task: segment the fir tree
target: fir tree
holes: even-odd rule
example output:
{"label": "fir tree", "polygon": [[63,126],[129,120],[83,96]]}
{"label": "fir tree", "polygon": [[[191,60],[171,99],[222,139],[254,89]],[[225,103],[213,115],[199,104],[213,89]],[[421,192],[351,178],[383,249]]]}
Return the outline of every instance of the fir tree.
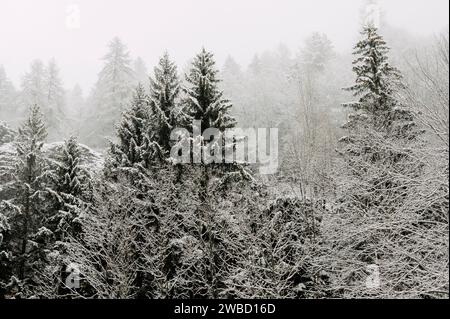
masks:
{"label": "fir tree", "polygon": [[65,113],[70,122],[70,131],[74,132],[78,137],[81,133],[81,129],[83,125],[83,121],[87,121],[90,117],[86,114],[85,103],[85,99],[83,95],[83,92],[80,86],[77,83],[73,88],[68,94],[67,105],[66,103]]}
{"label": "fir tree", "polygon": [[389,50],[382,36],[378,34],[377,28],[371,25],[364,27],[361,34],[363,38],[356,45],[353,53],[356,57],[353,63],[353,71],[356,76],[355,84],[345,90],[352,92],[354,96],[359,97],[357,102],[348,103],[343,105],[350,107],[356,111],[362,111],[373,120],[381,120],[381,123],[373,123],[379,125],[388,125],[388,116],[398,104],[395,94],[398,90],[404,87],[401,81],[402,77],[399,70],[389,64],[388,57]]}
{"label": "fir tree", "polygon": [[[45,78],[45,68],[43,62],[40,60],[34,60],[31,65],[30,71],[24,75],[21,85],[22,89],[21,95],[20,97],[21,101],[21,105],[27,106],[32,105],[38,105],[43,111],[46,109],[46,105]],[[27,110],[20,110],[21,113],[25,114]]]}
{"label": "fir tree", "polygon": [[55,166],[51,175],[53,184],[49,190],[55,199],[54,209],[55,213],[48,219],[49,228],[55,233],[57,240],[62,240],[66,237],[67,233],[71,233],[70,228],[74,219],[77,217],[78,210],[84,204],[87,197],[89,177],[87,172],[81,167],[81,152],[76,138],[72,136],[65,141],[60,153],[56,155]]}
{"label": "fir tree", "polygon": [[[244,74],[242,70],[240,65],[230,56],[228,56],[224,64],[223,69],[222,76],[223,78],[222,87],[224,90],[230,97],[230,99],[242,99],[243,94],[246,90],[245,87],[246,83],[244,81]],[[245,113],[245,110],[240,111]]]}
{"label": "fir tree", "polygon": [[[387,169],[387,165],[394,172],[398,169],[398,173],[409,170],[402,162],[411,160],[410,155],[407,151],[394,149],[398,143],[404,144],[413,143],[420,133],[417,129],[412,111],[400,101],[397,94],[399,89],[404,87],[401,81],[401,75],[399,71],[388,63],[388,49],[385,42],[373,26],[367,26],[362,33],[363,38],[357,45],[354,53],[356,57],[353,69],[356,75],[356,84],[347,89],[360,99],[356,102],[343,104],[353,109],[354,113],[349,115],[349,120],[344,126],[350,134],[342,139],[340,152],[350,167],[353,175],[357,175],[362,180],[366,177],[374,179],[366,185],[375,185],[381,192],[394,187],[397,183],[390,177],[386,176],[386,171],[382,176],[374,177],[379,174],[366,175],[371,165],[373,169]],[[378,202],[367,198],[360,203],[364,206],[369,207],[379,206]],[[395,191],[389,196],[381,196],[385,200],[395,195]],[[354,169],[360,165],[367,166],[359,171]],[[379,179],[384,180],[381,184]]]}
{"label": "fir tree", "polygon": [[249,72],[252,76],[256,77],[260,75],[263,70],[263,65],[261,60],[259,56],[257,55],[255,55],[252,60],[249,66]]}
{"label": "fir tree", "polygon": [[144,61],[141,57],[139,57],[134,60],[134,63],[133,68],[134,72],[136,81],[136,85],[140,83],[146,88],[147,88],[149,83],[149,79],[147,67]]}
{"label": "fir tree", "polygon": [[334,51],[333,46],[331,42],[325,34],[314,33],[306,39],[305,43],[305,47],[301,50],[300,55],[300,61],[302,66],[306,67],[306,70],[310,72],[323,72],[327,63],[334,55]]}
{"label": "fir tree", "polygon": [[[104,57],[105,65],[101,71],[93,95],[93,106],[95,110],[96,117],[95,126],[88,129],[90,135],[88,136],[91,140],[93,135],[104,137],[112,135],[112,131],[115,124],[119,117],[121,112],[125,107],[132,96],[134,79],[134,74],[132,69],[128,51],[125,45],[116,37],[109,43],[109,51]],[[101,141],[95,141],[99,144],[102,144]]]}
{"label": "fir tree", "polygon": [[[221,288],[230,271],[229,256],[226,252],[232,249],[229,241],[234,235],[233,230],[228,227],[229,223],[226,214],[216,208],[227,194],[222,192],[223,198],[212,196],[215,190],[222,190],[226,188],[230,180],[230,176],[235,174],[234,170],[241,171],[240,167],[224,164],[210,165],[203,161],[203,165],[194,168],[192,174],[197,176],[196,182],[198,189],[198,200],[195,215],[195,221],[199,230],[191,233],[191,245],[195,244],[202,257],[199,264],[196,264],[196,275],[205,278],[204,282],[198,282],[199,286],[191,297],[204,297],[217,298],[221,292]],[[223,98],[223,93],[219,88],[218,72],[215,67],[215,62],[212,54],[204,49],[194,58],[190,71],[185,77],[188,85],[185,89],[186,96],[184,107],[190,118],[201,121],[202,129],[215,128],[221,131],[235,126],[235,119],[228,113],[232,106],[230,102]],[[216,143],[223,145],[222,136]],[[223,177],[215,180],[212,176]]]}
{"label": "fir tree", "polygon": [[212,53],[208,52],[203,48],[201,52],[194,58],[190,71],[186,76],[186,80],[188,84],[184,89],[187,96],[185,101],[187,112],[193,119],[201,120],[202,129],[211,128],[216,128],[222,130],[235,126],[235,119],[229,115],[229,110],[232,106],[229,101],[223,98],[223,92],[219,89],[218,85],[220,81],[218,77],[218,71],[215,66],[214,58]]}
{"label": "fir tree", "polygon": [[12,267],[11,283],[15,281],[27,286],[32,286],[35,279],[37,269],[41,264],[42,245],[46,244],[52,235],[50,231],[42,226],[42,221],[45,216],[44,192],[45,187],[44,178],[47,169],[42,150],[43,144],[47,134],[39,107],[35,105],[31,107],[29,116],[20,129],[16,142],[16,155],[13,175],[15,179],[8,187],[14,189],[15,197],[1,203],[1,212],[8,220],[11,227],[11,237],[9,257]]}
{"label": "fir tree", "polygon": [[59,73],[59,71],[55,59],[52,59],[48,64],[45,71],[44,81],[45,97],[45,108],[43,111],[44,115],[47,120],[47,124],[51,133],[49,138],[55,139],[61,136],[62,130],[61,124],[65,118],[64,109],[65,105],[65,93]]}
{"label": "fir tree", "polygon": [[150,106],[152,110],[152,120],[155,124],[156,130],[155,134],[158,142],[165,152],[170,152],[170,136],[171,132],[177,125],[179,120],[177,117],[178,114],[177,101],[180,91],[180,82],[178,77],[176,64],[170,61],[168,53],[165,53],[160,59],[157,67],[154,68],[154,77],[150,79]]}
{"label": "fir tree", "polygon": [[15,90],[13,85],[7,76],[3,66],[0,65],[0,119],[3,119],[7,117],[11,119],[15,117],[17,112],[15,102]]}
{"label": "fir tree", "polygon": [[151,132],[153,131],[150,120],[149,114],[148,97],[145,93],[144,89],[142,85],[137,86],[130,108],[123,113],[121,121],[117,128],[117,133],[118,142],[112,142],[110,148],[106,170],[108,175],[121,168],[149,168],[151,160],[161,151],[157,143],[152,142]]}
{"label": "fir tree", "polygon": [[350,115],[349,120],[345,127],[351,130],[356,129],[362,125],[369,125],[378,131],[384,131],[392,136],[408,139],[415,139],[421,133],[418,128],[414,120],[414,115],[412,110],[402,102],[399,92],[406,87],[402,82],[402,75],[398,69],[390,65],[388,56],[389,50],[382,36],[378,34],[378,30],[373,25],[365,26],[362,32],[363,39],[356,44],[354,54],[356,58],[353,63],[354,65],[353,70],[356,76],[355,84],[345,90],[352,92],[354,96],[359,98],[358,101],[344,104],[345,107],[349,107],[353,109],[354,113]]}
{"label": "fir tree", "polygon": [[[381,248],[386,238],[394,240],[412,235],[407,231],[402,231],[400,235],[394,227],[385,229],[379,225],[394,225],[403,223],[405,218],[403,210],[410,192],[410,181],[415,180],[422,170],[422,164],[411,152],[418,147],[420,133],[416,127],[412,111],[399,99],[399,90],[403,88],[400,72],[388,63],[388,49],[384,40],[373,26],[364,27],[363,38],[357,45],[355,51],[354,72],[356,76],[356,84],[348,89],[359,98],[358,102],[344,104],[354,110],[344,128],[348,130],[348,135],[340,139],[339,153],[341,157],[337,179],[338,207],[336,218],[341,219],[335,222],[352,234],[352,252],[345,257],[346,261],[354,264],[363,262],[369,264],[390,263],[397,251],[385,251]],[[361,273],[357,272],[345,275],[343,270],[341,280],[350,286],[360,284]],[[345,249],[349,244],[349,240],[343,238],[335,243],[338,253],[345,253]],[[368,230],[361,232],[361,224]],[[336,256],[336,260],[341,260],[342,256]],[[410,214],[408,218],[416,218]]]}

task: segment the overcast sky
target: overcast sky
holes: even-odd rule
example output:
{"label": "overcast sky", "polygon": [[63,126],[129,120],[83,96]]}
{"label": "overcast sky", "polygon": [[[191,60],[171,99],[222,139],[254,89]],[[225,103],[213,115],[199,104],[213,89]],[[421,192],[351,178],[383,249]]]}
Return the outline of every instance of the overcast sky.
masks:
{"label": "overcast sky", "polygon": [[[325,32],[331,39],[337,49],[342,51],[350,49],[357,34],[363,0],[76,0],[0,0],[0,65],[4,66],[9,77],[17,84],[33,59],[39,58],[45,61],[55,56],[67,88],[79,82],[85,90],[93,85],[102,66],[101,58],[106,52],[106,46],[110,39],[117,35],[126,43],[133,57],[141,56],[151,68],[157,59],[166,48],[181,67],[203,46],[215,53],[220,64],[229,54],[242,64],[247,64],[256,52],[274,48],[282,41],[293,49],[297,48],[305,37],[314,31]],[[407,29],[411,34],[424,35],[438,32],[448,25],[449,0],[379,0],[389,24]],[[75,19],[68,19],[76,14],[76,8],[80,9],[80,22],[79,29]]]}

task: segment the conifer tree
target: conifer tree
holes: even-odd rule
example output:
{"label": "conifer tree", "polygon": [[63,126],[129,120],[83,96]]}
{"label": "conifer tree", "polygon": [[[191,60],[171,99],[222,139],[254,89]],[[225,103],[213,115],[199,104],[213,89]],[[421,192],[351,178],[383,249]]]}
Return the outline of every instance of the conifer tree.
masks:
{"label": "conifer tree", "polygon": [[[396,184],[390,173],[381,171],[389,168],[393,172],[405,172],[409,169],[401,162],[410,160],[408,152],[395,149],[397,143],[405,144],[414,142],[420,133],[416,127],[413,113],[407,106],[403,105],[397,94],[404,86],[401,81],[401,73],[389,64],[387,54],[389,50],[386,43],[373,26],[366,26],[362,32],[363,38],[356,46],[354,53],[356,57],[353,70],[356,75],[355,85],[347,89],[360,99],[356,102],[343,104],[353,109],[354,113],[349,115],[349,120],[344,126],[350,134],[340,140],[342,147],[340,151],[354,175],[359,176],[358,180],[362,181],[366,178],[373,179],[365,185],[383,192],[393,188],[394,192],[388,196],[380,196],[385,200],[392,197],[397,199],[395,189]],[[371,200],[362,195],[363,201],[359,200],[364,207],[380,207],[379,202],[370,194]],[[375,172],[371,175],[366,174],[370,167],[381,172],[381,176]],[[355,191],[362,191],[360,187],[356,186]],[[391,202],[387,209],[394,209]],[[361,166],[361,171],[355,168]]]}
{"label": "conifer tree", "polygon": [[11,242],[6,244],[11,248],[8,254],[12,274],[8,282],[10,289],[15,281],[17,285],[32,286],[38,272],[36,271],[42,261],[42,245],[46,245],[53,234],[41,224],[45,217],[46,207],[44,202],[45,188],[45,176],[47,169],[42,149],[47,133],[39,107],[35,105],[31,107],[29,117],[19,130],[16,142],[16,156],[13,170],[14,181],[8,186],[14,190],[15,197],[1,203],[1,214],[6,217],[11,228]]}
{"label": "conifer tree", "polygon": [[153,131],[149,115],[148,97],[145,93],[144,89],[142,85],[137,86],[130,108],[123,113],[121,121],[117,128],[117,135],[118,141],[111,143],[109,154],[106,167],[107,175],[119,169],[134,168],[149,168],[151,161],[156,155],[160,154],[160,148],[158,144],[154,142],[151,135]]}
{"label": "conifer tree", "polygon": [[[338,253],[335,259],[344,261],[341,265],[342,282],[354,288],[364,276],[364,272],[347,273],[346,268],[362,262],[367,265],[374,264],[390,263],[398,252],[383,249],[387,237],[392,241],[410,236],[409,232],[398,229],[394,226],[385,228],[379,225],[399,225],[413,217],[403,210],[411,188],[410,181],[415,180],[422,170],[422,165],[411,152],[418,147],[420,132],[416,126],[413,113],[401,100],[398,94],[403,87],[400,72],[388,63],[388,49],[384,40],[373,26],[367,26],[362,33],[363,38],[356,46],[354,53],[356,57],[353,70],[356,75],[356,84],[348,89],[359,99],[355,102],[344,104],[354,110],[349,116],[349,121],[343,126],[349,134],[340,139],[339,155],[342,161],[338,167],[339,172],[337,176],[338,204],[335,224],[345,228],[350,235],[346,238],[338,238],[334,244]],[[353,247],[350,253],[345,247]],[[361,231],[362,224],[367,231]],[[338,254],[346,254],[344,257]]]}
{"label": "conifer tree", "polygon": [[4,119],[7,115],[11,119],[18,115],[17,113],[15,101],[15,91],[14,87],[12,83],[7,76],[4,68],[0,64],[0,119]]}
{"label": "conifer tree", "polygon": [[43,111],[44,115],[47,120],[47,124],[49,129],[49,138],[54,140],[60,137],[62,133],[62,123],[65,118],[64,110],[65,106],[65,93],[59,73],[59,70],[57,65],[55,59],[51,59],[48,64],[45,70],[44,80],[45,100],[45,108]]}
{"label": "conifer tree", "polygon": [[155,124],[156,128],[155,134],[158,142],[165,152],[170,152],[170,136],[171,132],[176,126],[179,119],[177,118],[178,112],[177,102],[180,91],[180,82],[178,78],[177,69],[175,63],[171,61],[167,52],[160,58],[158,65],[154,69],[154,74],[153,78],[150,78],[150,106],[152,110],[152,120]]}
{"label": "conifer tree", "polygon": [[[198,200],[195,215],[195,222],[199,230],[191,232],[202,258],[201,263],[196,266],[196,275],[205,278],[204,282],[198,282],[193,296],[216,298],[220,295],[224,282],[230,271],[230,264],[223,261],[229,259],[227,252],[235,248],[229,240],[234,230],[230,229],[227,214],[217,208],[223,198],[211,196],[214,190],[222,190],[228,181],[228,171],[235,169],[234,165],[208,164],[202,161],[202,165],[193,169],[192,174],[197,177],[196,182],[198,189]],[[234,127],[236,122],[229,112],[232,106],[230,102],[223,98],[223,93],[219,88],[218,70],[216,69],[213,54],[203,49],[194,59],[190,70],[186,77],[187,85],[184,89],[186,96],[184,103],[185,112],[191,120],[200,120],[202,129],[215,128],[223,132],[225,129]],[[211,176],[219,176],[218,183]],[[222,137],[217,142],[223,145]]]}
{"label": "conifer tree", "polygon": [[67,234],[72,232],[70,228],[73,221],[77,216],[78,210],[84,203],[87,197],[89,177],[87,173],[81,166],[81,152],[76,137],[72,136],[65,141],[59,154],[57,154],[54,162],[54,166],[51,176],[52,182],[51,189],[48,190],[55,197],[54,214],[48,220],[49,227],[54,233],[57,240],[64,240]]}
{"label": "conifer tree", "polygon": [[[25,106],[36,105],[40,107],[42,111],[46,108],[45,78],[45,66],[41,60],[34,60],[31,64],[30,71],[26,73],[22,79],[21,86],[22,90],[20,95],[21,105]],[[23,109],[19,111],[24,114],[28,111]]]}
{"label": "conifer tree", "polygon": [[[245,74],[242,69],[240,65],[230,56],[228,56],[223,66],[222,71],[222,77],[223,81],[221,84],[221,86],[226,93],[229,98],[234,101],[243,101],[245,97],[245,93],[247,92],[247,87],[248,83],[245,80]],[[233,109],[233,114],[242,121],[245,120],[245,116],[248,111],[243,102],[236,104]]]}
{"label": "conifer tree", "polygon": [[215,66],[214,55],[203,48],[201,52],[194,58],[190,71],[186,76],[186,80],[188,84],[184,89],[187,97],[185,101],[188,114],[194,119],[201,120],[202,129],[211,128],[216,128],[222,130],[235,126],[235,119],[229,115],[229,110],[232,106],[228,100],[224,99],[223,92],[219,89],[218,84],[220,80],[218,77],[218,71]]}
{"label": "conifer tree", "polygon": [[69,120],[70,124],[69,130],[78,136],[81,134],[81,130],[84,121],[86,121],[90,118],[90,114],[86,114],[85,103],[85,99],[83,93],[83,91],[77,83],[70,91],[67,95],[67,101],[65,111],[66,116]]}
{"label": "conifer tree", "polygon": [[[96,117],[95,126],[88,129],[89,138],[92,139],[104,138],[112,135],[114,126],[119,118],[121,113],[126,106],[132,96],[134,83],[134,73],[131,66],[131,61],[126,46],[122,43],[120,39],[116,37],[109,43],[109,51],[104,57],[105,64],[99,75],[98,80],[92,98],[92,102]],[[97,144],[103,144],[98,139]]]}
{"label": "conifer tree", "polygon": [[329,60],[333,57],[334,53],[333,46],[331,42],[325,34],[321,34],[316,32],[306,39],[305,46],[300,53],[300,60],[301,64],[305,67],[307,72],[320,72],[324,71],[326,65]]}
{"label": "conifer tree", "polygon": [[39,253],[42,262],[32,291],[35,296],[47,298],[54,298],[71,293],[70,287],[66,286],[69,262],[67,250],[71,241],[83,237],[84,226],[80,219],[81,211],[87,207],[90,200],[90,176],[81,165],[82,157],[81,151],[76,138],[72,136],[61,145],[57,147],[49,159],[49,171],[46,175],[47,179],[46,195],[50,199],[47,210],[51,213],[44,215],[42,230],[49,236],[45,239],[43,247]]}
{"label": "conifer tree", "polygon": [[[357,102],[347,103],[343,105],[350,107],[356,112],[354,119],[362,119],[359,115],[365,114],[377,129],[390,129],[392,124],[399,124],[400,121],[411,129],[413,125],[413,116],[411,111],[401,105],[397,95],[398,91],[404,88],[402,81],[402,75],[398,69],[390,65],[388,58],[389,49],[382,36],[378,34],[378,30],[373,25],[365,26],[362,32],[362,38],[355,47],[354,54],[356,58],[353,63],[353,70],[356,76],[355,84],[347,89],[355,96],[359,98]],[[400,130],[405,134],[404,127],[400,127]],[[352,126],[351,120],[347,126]]]}
{"label": "conifer tree", "polygon": [[[402,76],[399,70],[389,64],[388,57],[389,50],[383,38],[373,25],[365,26],[362,32],[363,39],[356,44],[354,53],[355,57],[353,70],[356,76],[355,84],[345,90],[352,92],[354,96],[359,98],[356,102],[345,103],[343,107],[350,107],[353,111],[344,127],[349,130],[351,136],[342,139],[343,142],[356,141],[365,144],[372,142],[368,136],[358,138],[359,133],[365,134],[371,131],[383,134],[387,137],[409,140],[415,140],[420,133],[414,120],[414,115],[411,109],[402,102],[399,92],[406,87],[402,82]],[[398,156],[390,154],[389,158],[395,160]],[[359,144],[360,149],[368,148]]]}
{"label": "conifer tree", "polygon": [[147,88],[149,83],[149,79],[147,67],[144,61],[141,57],[139,57],[134,60],[133,70],[135,75],[136,85],[140,83],[145,87],[143,88]]}

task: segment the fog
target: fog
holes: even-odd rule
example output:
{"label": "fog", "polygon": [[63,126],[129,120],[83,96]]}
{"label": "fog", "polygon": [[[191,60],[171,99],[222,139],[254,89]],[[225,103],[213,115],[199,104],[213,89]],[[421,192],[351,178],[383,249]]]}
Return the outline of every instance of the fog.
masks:
{"label": "fog", "polygon": [[[0,53],[0,63],[16,86],[20,84],[21,77],[35,58],[46,61],[53,56],[59,65],[65,88],[70,88],[78,82],[86,91],[92,87],[102,66],[100,59],[105,54],[107,43],[115,36],[119,36],[128,47],[132,57],[142,56],[149,67],[154,65],[163,51],[167,49],[175,61],[182,67],[203,46],[215,53],[219,66],[229,54],[243,65],[247,65],[255,53],[276,47],[281,42],[293,50],[298,48],[305,37],[315,31],[326,33],[338,51],[349,51],[357,37],[363,0],[347,0],[343,1],[327,0],[306,1],[290,0],[254,0],[250,1],[234,0],[225,1],[197,0],[142,1],[138,0],[102,0],[92,1],[42,0],[38,1],[24,0],[2,0],[0,4],[0,36],[2,43]],[[411,34],[419,36],[438,32],[448,24],[448,0],[413,1],[407,0],[382,0],[380,4],[388,23],[407,30]],[[67,20],[73,12],[73,8],[80,10],[80,24],[71,27]]]}
{"label": "fog", "polygon": [[[0,304],[3,299],[220,299],[232,300],[301,299],[449,299],[449,61],[448,0],[153,0],[27,0],[0,0]],[[256,314],[264,316],[268,308],[260,308]]]}

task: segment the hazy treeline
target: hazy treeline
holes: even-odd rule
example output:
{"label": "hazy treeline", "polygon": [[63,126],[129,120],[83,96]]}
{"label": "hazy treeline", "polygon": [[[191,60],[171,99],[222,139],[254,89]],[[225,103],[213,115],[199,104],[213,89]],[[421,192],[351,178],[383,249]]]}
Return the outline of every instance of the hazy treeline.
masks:
{"label": "hazy treeline", "polygon": [[[388,28],[363,27],[352,56],[336,52],[326,35],[314,33],[293,54],[285,46],[257,55],[246,69],[229,57],[220,72],[212,53],[202,48],[182,73],[166,52],[151,72],[141,59],[132,60],[123,42],[117,38],[111,40],[96,86],[85,96],[79,87],[65,91],[55,62],[34,62],[17,90],[0,67],[0,118],[7,123],[0,123],[0,298],[314,298],[341,297],[448,298],[448,126],[448,32],[419,43],[412,41],[403,50]],[[202,128],[279,127],[280,168],[277,174],[261,177],[251,164],[233,163],[181,165],[170,160],[172,128],[181,127],[190,130],[193,119],[202,120]],[[78,142],[104,151],[103,162],[92,165],[93,152]],[[385,39],[392,40],[394,50],[390,51]],[[66,136],[65,142],[49,144]],[[80,281],[73,281],[74,270]]]}

